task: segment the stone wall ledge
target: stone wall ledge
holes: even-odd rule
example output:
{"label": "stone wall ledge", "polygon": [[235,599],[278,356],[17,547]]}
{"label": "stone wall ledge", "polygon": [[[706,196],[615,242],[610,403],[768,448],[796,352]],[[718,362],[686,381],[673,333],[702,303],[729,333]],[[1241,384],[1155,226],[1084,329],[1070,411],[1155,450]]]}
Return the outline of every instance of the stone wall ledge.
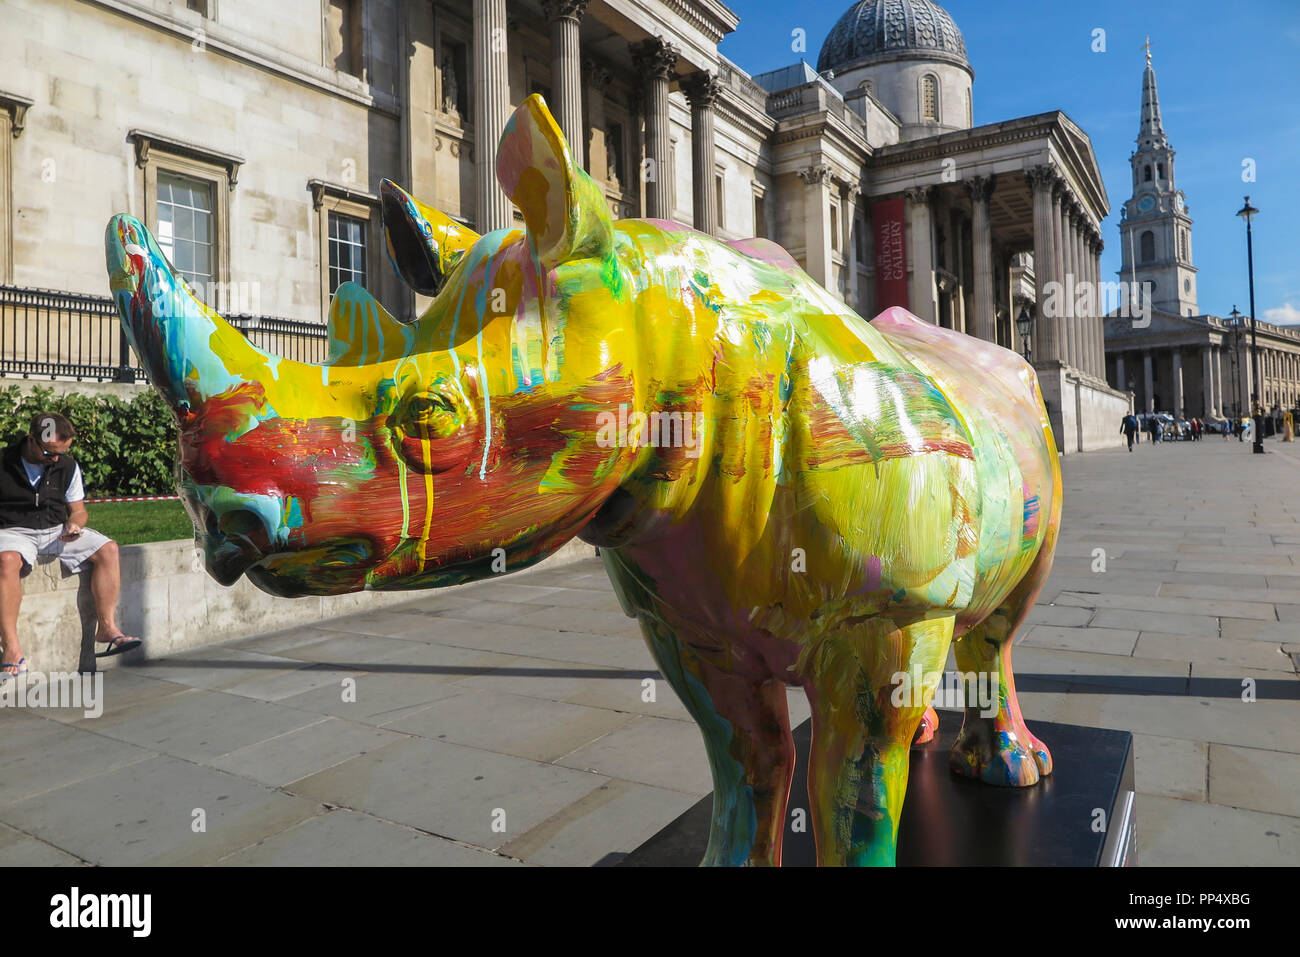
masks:
{"label": "stone wall ledge", "polygon": [[[120,547],[122,587],[117,620],[125,633],[145,638],[141,651],[96,661],[94,640],[95,621],[89,570],[79,576],[67,573],[57,559],[42,559],[23,581],[23,597],[18,623],[20,639],[31,669],[49,672],[114,668],[125,659],[158,658],[233,640],[426,598],[431,590],[380,592],[368,591],[330,597],[278,598],[262,592],[244,577],[231,587],[221,586],[196,564],[194,543],[188,539]],[[550,569],[595,556],[595,548],[574,539],[539,564],[504,577],[520,580],[534,570]],[[440,593],[454,593],[468,585],[439,588]]]}

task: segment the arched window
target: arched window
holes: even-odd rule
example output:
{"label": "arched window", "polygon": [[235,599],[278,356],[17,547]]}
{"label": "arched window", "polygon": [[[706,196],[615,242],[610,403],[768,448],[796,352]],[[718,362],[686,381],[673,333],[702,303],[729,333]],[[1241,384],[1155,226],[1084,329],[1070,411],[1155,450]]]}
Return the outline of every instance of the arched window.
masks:
{"label": "arched window", "polygon": [[932,75],[927,75],[922,78],[921,85],[921,118],[923,122],[937,122],[939,117],[938,86],[936,77]]}
{"label": "arched window", "polygon": [[1144,167],[1144,181],[1149,183],[1152,179],[1152,169],[1149,164]]}
{"label": "arched window", "polygon": [[1142,233],[1140,238],[1141,262],[1146,263],[1154,261],[1155,257],[1155,237],[1153,231],[1147,230]]}
{"label": "arched window", "polygon": [[1164,179],[1165,177],[1163,163],[1157,163],[1157,179]]}

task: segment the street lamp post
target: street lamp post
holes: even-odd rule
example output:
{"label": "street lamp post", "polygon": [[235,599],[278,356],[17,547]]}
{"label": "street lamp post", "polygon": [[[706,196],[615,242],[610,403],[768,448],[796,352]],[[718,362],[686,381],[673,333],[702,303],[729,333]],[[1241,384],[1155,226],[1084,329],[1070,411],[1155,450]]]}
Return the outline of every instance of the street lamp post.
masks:
{"label": "street lamp post", "polygon": [[1245,220],[1247,228],[1248,266],[1251,327],[1252,369],[1253,373],[1252,410],[1255,431],[1253,453],[1264,454],[1262,429],[1263,421],[1263,413],[1260,389],[1261,385],[1259,365],[1259,355],[1257,343],[1257,323],[1253,282],[1253,251],[1252,224],[1253,216],[1259,213],[1258,209],[1251,206],[1248,194],[1244,206],[1237,214]]}
{"label": "street lamp post", "polygon": [[1033,317],[1026,306],[1022,305],[1021,311],[1016,319],[1016,327],[1021,339],[1024,358],[1029,361],[1031,356],[1030,337],[1034,322]]}
{"label": "street lamp post", "polygon": [[1228,322],[1232,328],[1233,340],[1234,345],[1232,359],[1234,385],[1233,418],[1240,418],[1240,342],[1242,334],[1243,318],[1234,304],[1234,308],[1228,318]]}

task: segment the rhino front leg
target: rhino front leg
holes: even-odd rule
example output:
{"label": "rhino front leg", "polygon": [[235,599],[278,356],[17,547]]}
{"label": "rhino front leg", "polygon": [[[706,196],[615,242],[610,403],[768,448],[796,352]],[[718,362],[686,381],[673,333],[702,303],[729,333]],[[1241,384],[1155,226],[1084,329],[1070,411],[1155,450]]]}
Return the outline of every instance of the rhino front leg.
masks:
{"label": "rhino front leg", "polygon": [[847,634],[826,635],[811,651],[802,670],[812,711],[813,733],[808,772],[809,798],[819,866],[894,866],[898,827],[908,779],[910,746],[933,695],[933,682],[914,689],[905,684],[900,695],[900,675],[936,676],[941,674],[952,638],[954,621],[951,616],[903,624],[877,618]]}
{"label": "rhino front leg", "polygon": [[657,664],[702,731],[714,783],[713,810],[709,841],[702,866],[780,866],[784,818],[796,758],[789,722],[785,685],[773,679],[761,680],[723,672],[692,651],[661,621],[641,615],[642,628]]}
{"label": "rhino front leg", "polygon": [[999,786],[1023,787],[1032,785],[1052,772],[1052,758],[1048,748],[1027,729],[1017,698],[1011,659],[1012,644],[1050,571],[1055,536],[1043,545],[1028,571],[1000,606],[982,622],[971,629],[955,644],[954,655],[959,672],[976,675],[976,687],[991,688],[996,678],[996,714],[988,713],[991,709],[967,706],[960,734],[950,754],[950,767],[953,772]]}
{"label": "rhino front leg", "polygon": [[958,671],[976,676],[976,688],[996,689],[996,709],[967,705],[962,728],[950,754],[950,767],[956,773],[999,786],[1029,787],[1052,772],[1052,759],[1049,749],[1027,727],[1017,699],[1011,657],[1013,639],[1031,606],[1021,585],[1004,604],[957,642],[954,651]]}

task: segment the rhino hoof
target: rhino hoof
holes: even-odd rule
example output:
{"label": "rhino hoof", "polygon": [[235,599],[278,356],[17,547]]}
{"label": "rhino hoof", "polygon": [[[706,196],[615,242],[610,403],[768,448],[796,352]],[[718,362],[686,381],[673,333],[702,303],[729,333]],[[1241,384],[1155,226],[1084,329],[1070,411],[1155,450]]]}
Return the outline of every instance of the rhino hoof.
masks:
{"label": "rhino hoof", "polygon": [[972,729],[964,728],[950,754],[950,768],[954,773],[978,779],[988,784],[1003,787],[1029,787],[1052,772],[1051,754],[1045,745],[1026,730],[1020,734],[998,730],[987,730],[982,727],[972,733]]}

